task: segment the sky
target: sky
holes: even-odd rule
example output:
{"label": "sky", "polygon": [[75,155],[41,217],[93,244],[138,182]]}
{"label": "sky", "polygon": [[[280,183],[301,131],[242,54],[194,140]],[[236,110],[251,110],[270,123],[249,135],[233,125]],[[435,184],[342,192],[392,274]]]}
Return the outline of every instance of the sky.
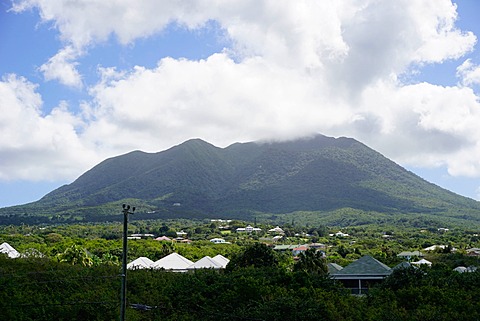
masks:
{"label": "sky", "polygon": [[461,195],[480,200],[480,55],[478,40],[480,33],[480,0],[338,0],[334,1],[280,0],[137,0],[94,1],[86,0],[0,0],[0,207],[23,204],[37,200],[54,189],[71,182],[104,159],[136,150],[159,152],[193,138],[200,138],[221,148],[236,142],[291,140],[316,134],[354,138],[425,179]]}

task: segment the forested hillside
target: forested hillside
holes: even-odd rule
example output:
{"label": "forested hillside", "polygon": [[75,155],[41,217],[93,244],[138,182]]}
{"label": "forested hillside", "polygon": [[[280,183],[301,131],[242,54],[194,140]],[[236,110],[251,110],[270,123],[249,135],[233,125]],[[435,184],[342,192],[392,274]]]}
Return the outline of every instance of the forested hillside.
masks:
{"label": "forested hillside", "polygon": [[307,216],[345,219],[345,215],[357,215],[395,219],[422,215],[431,219],[446,219],[460,223],[466,221],[480,223],[480,206],[478,202],[452,193],[422,179],[354,139],[346,138],[332,138],[319,135],[307,139],[285,142],[263,142],[237,143],[225,148],[218,148],[197,138],[158,153],[147,153],[136,151],[104,161],[82,175],[72,183],[49,193],[38,202],[9,208],[0,209],[0,223],[93,221],[117,219],[122,201],[137,205],[137,217],[162,218],[184,217],[188,218],[215,217],[280,219]]}

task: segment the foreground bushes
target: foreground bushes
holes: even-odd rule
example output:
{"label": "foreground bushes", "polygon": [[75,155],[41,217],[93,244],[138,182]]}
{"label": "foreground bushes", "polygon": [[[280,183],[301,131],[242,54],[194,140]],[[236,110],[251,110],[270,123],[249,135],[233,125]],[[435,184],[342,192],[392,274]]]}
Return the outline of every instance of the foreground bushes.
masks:
{"label": "foreground bushes", "polygon": [[[219,272],[209,270],[192,273],[175,273],[147,270],[128,271],[128,299],[127,320],[335,320],[480,320],[480,276],[479,272],[461,274],[439,267],[424,271],[414,270],[404,270],[396,272],[379,287],[370,291],[367,297],[351,296],[331,279],[302,271],[291,272],[279,267],[248,267]],[[120,268],[110,266],[84,267],[38,259],[10,259],[0,256],[0,320],[119,320]],[[132,308],[130,304],[136,304],[140,310]]]}

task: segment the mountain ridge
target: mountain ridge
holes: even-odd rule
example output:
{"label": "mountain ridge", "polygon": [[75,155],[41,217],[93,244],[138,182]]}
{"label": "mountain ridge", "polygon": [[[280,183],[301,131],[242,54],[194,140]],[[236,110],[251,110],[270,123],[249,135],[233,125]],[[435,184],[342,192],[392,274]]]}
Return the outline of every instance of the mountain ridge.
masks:
{"label": "mountain ridge", "polygon": [[240,219],[264,214],[280,215],[297,212],[318,212],[321,218],[321,213],[338,211],[346,208],[362,212],[372,212],[394,215],[408,214],[431,215],[439,218],[448,217],[462,220],[480,222],[480,203],[455,194],[426,181],[353,138],[318,136],[281,142],[257,142],[235,143],[222,149],[200,139],[193,139],[156,153],[134,151],[104,160],[86,172],[73,182],[49,193],[36,202],[11,208],[0,209],[0,222],[8,215],[16,217],[41,216],[66,220],[81,220],[100,219],[119,202],[130,199],[141,204],[136,207],[144,211],[160,213],[158,217],[171,217],[177,215],[199,217],[226,216]]}

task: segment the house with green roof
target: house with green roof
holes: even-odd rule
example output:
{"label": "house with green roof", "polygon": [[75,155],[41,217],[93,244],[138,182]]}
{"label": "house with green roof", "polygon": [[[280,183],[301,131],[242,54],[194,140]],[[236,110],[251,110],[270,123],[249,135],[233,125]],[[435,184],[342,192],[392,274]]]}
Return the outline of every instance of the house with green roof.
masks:
{"label": "house with green roof", "polygon": [[392,269],[381,262],[370,256],[363,256],[363,257],[353,262],[342,269],[335,272],[331,273],[331,277],[335,280],[337,280],[343,284],[347,288],[351,290],[352,294],[366,294],[371,286],[380,282],[387,276],[392,273]]}

